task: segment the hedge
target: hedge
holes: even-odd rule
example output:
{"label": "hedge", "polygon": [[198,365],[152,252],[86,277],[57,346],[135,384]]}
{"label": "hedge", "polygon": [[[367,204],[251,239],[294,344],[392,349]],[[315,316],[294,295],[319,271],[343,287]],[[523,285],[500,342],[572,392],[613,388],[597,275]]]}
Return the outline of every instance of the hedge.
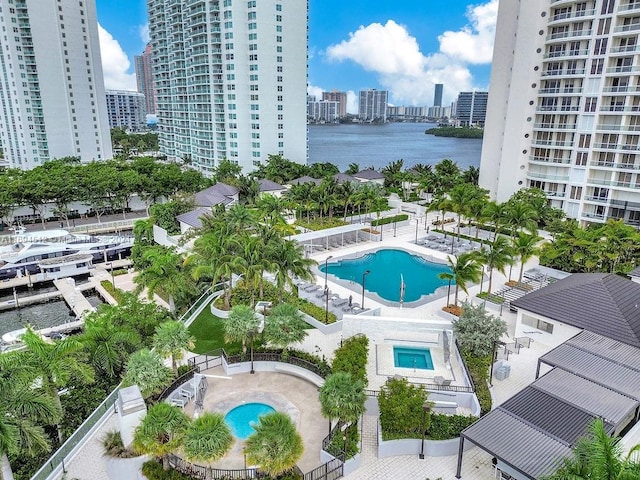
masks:
{"label": "hedge", "polygon": [[312,317],[322,323],[325,323],[325,316],[326,316],[328,325],[337,321],[337,317],[334,313],[330,312],[326,315],[326,309],[312,303],[305,299],[299,299],[294,302],[298,309]]}
{"label": "hedge", "polygon": [[354,379],[361,379],[367,386],[367,374],[366,369],[368,354],[368,338],[362,335],[358,335],[349,338],[343,341],[342,346],[335,350],[334,355],[334,359],[332,363],[332,368],[334,372],[341,371],[350,373]]}
{"label": "hedge", "polygon": [[491,363],[491,356],[485,357],[474,357],[464,352],[461,352],[464,361],[468,369],[476,388],[475,393],[481,406],[481,416],[491,411],[492,405],[492,401],[487,381]]}
{"label": "hedge", "polygon": [[460,436],[460,432],[479,419],[475,416],[453,415],[431,413],[430,424],[426,432],[426,437],[431,440],[444,440],[456,438]]}
{"label": "hedge", "polygon": [[381,219],[372,221],[371,225],[372,227],[377,226],[384,225],[396,222],[400,222],[403,221],[408,220],[409,216],[408,214],[401,214],[393,216],[382,218]]}
{"label": "hedge", "polygon": [[193,480],[194,477],[186,475],[174,469],[164,470],[162,464],[155,460],[151,460],[144,463],[142,467],[142,472],[148,480]]}

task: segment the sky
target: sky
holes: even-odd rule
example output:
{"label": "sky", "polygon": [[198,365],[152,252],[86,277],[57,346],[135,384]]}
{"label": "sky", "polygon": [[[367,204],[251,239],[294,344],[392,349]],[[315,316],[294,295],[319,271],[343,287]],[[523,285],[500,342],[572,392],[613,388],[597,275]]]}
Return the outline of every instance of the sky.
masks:
{"label": "sky", "polygon": [[[455,99],[460,91],[487,90],[488,86],[498,6],[498,0],[377,0],[309,0],[309,94],[320,95],[320,91],[339,90],[348,92],[348,112],[357,112],[356,97],[358,90],[373,88],[389,90],[389,104],[402,105],[433,106],[434,83],[444,83],[444,106]],[[103,68],[106,89],[136,90],[133,56],[141,53],[148,40],[146,5],[145,0],[96,0]]]}

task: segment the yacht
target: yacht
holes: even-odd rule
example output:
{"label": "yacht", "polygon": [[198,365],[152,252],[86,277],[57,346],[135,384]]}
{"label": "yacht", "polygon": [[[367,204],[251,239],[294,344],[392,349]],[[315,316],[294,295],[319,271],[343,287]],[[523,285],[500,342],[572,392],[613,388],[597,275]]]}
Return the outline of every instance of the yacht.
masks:
{"label": "yacht", "polygon": [[133,243],[133,238],[129,236],[118,235],[108,236],[98,236],[79,234],[71,234],[67,230],[59,229],[45,231],[27,232],[22,228],[14,229],[14,234],[0,238],[0,280],[42,273],[47,274],[48,278],[60,278],[87,273],[93,263],[104,262],[119,258],[124,254],[129,253]]}

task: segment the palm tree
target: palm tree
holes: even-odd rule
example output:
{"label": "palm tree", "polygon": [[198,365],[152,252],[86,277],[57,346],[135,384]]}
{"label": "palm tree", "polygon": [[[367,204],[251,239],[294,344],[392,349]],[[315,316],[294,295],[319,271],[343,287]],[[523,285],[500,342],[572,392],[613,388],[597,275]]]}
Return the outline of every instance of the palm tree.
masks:
{"label": "palm tree", "polygon": [[282,300],[284,290],[288,287],[294,289],[295,287],[294,278],[298,278],[309,281],[314,278],[310,268],[317,263],[314,259],[305,258],[304,253],[303,246],[292,240],[275,239],[267,246],[267,256],[272,264],[268,271],[274,272],[276,285],[279,290],[280,300]]}
{"label": "palm tree", "polygon": [[344,208],[343,217],[343,221],[346,222],[346,219],[349,212],[349,207],[353,205],[355,202],[359,192],[354,183],[350,181],[345,181],[339,186],[338,190],[338,194],[342,199]]}
{"label": "palm tree", "polygon": [[511,237],[515,238],[517,232],[521,229],[525,229],[533,234],[537,234],[538,222],[537,224],[538,214],[532,206],[526,203],[519,201],[507,203],[504,213],[506,223],[511,226]]}
{"label": "palm tree", "polygon": [[573,448],[572,457],[565,458],[562,465],[553,475],[546,477],[546,480],[635,480],[640,478],[640,444],[636,445],[625,455],[618,438],[610,437],[600,417],[591,423],[589,427],[588,435],[580,438]]}
{"label": "palm tree", "polygon": [[251,211],[244,206],[236,203],[227,210],[224,216],[229,228],[234,231],[242,231],[253,228],[256,222],[256,221]]}
{"label": "palm tree", "polygon": [[489,277],[487,293],[490,294],[492,285],[493,270],[495,269],[504,274],[505,267],[513,261],[511,246],[507,237],[501,236],[496,238],[489,248],[483,247],[480,254],[481,261],[488,267]]}
{"label": "palm tree", "polygon": [[162,292],[168,296],[169,310],[173,315],[175,312],[175,299],[176,295],[180,295],[185,289],[186,276],[181,268],[182,258],[179,254],[163,247],[154,247],[146,249],[142,257],[149,263],[149,267],[145,268],[134,278],[134,282],[137,284],[136,293],[140,293],[146,287],[150,301],[155,293]]}
{"label": "palm tree", "polygon": [[493,223],[494,229],[493,241],[497,238],[498,230],[500,229],[500,225],[504,222],[505,212],[505,205],[494,202],[489,202],[485,204],[485,209],[483,213],[483,217]]}
{"label": "palm tree", "polygon": [[172,370],[164,366],[163,359],[157,352],[146,349],[141,349],[131,355],[127,363],[125,373],[122,384],[126,386],[138,385],[142,395],[145,399],[159,393],[167,386],[168,386],[174,377]]}
{"label": "palm tree", "polygon": [[231,310],[228,317],[224,323],[224,337],[226,342],[232,342],[241,341],[243,354],[246,354],[247,346],[247,341],[251,339],[257,333],[260,323],[259,318],[251,307],[244,305],[235,305]]}
{"label": "palm tree", "polygon": [[519,273],[518,282],[522,282],[524,266],[527,260],[539,253],[538,242],[542,241],[542,237],[535,235],[531,235],[521,232],[519,232],[518,236],[512,240],[512,245],[513,253],[519,256],[521,265]]}
{"label": "palm tree", "polygon": [[467,183],[456,185],[449,193],[449,204],[453,212],[457,214],[457,234],[460,235],[460,228],[461,217],[469,212],[469,206],[476,194],[477,187]]}
{"label": "palm tree", "polygon": [[[36,374],[36,378],[40,380],[44,391],[52,398],[57,408],[62,412],[62,408],[58,391],[72,380],[82,383],[92,383],[94,379],[94,373],[90,366],[80,361],[78,354],[84,347],[81,341],[72,337],[52,343],[47,342],[39,335],[34,332],[31,327],[27,327],[27,331],[21,336],[21,340],[27,348],[28,352],[26,360]],[[56,424],[59,439],[61,444],[63,440],[60,425]]]}
{"label": "palm tree", "polygon": [[364,391],[364,383],[361,379],[355,380],[349,372],[337,371],[326,378],[324,383],[320,389],[320,394],[321,412],[324,417],[329,419],[329,431],[331,434],[331,425],[332,419],[336,419],[346,422],[356,422],[365,410],[366,395]]}
{"label": "palm tree", "polygon": [[222,458],[232,447],[234,440],[233,436],[229,427],[226,423],[222,414],[218,413],[205,412],[199,417],[191,422],[186,431],[183,443],[184,452],[188,460],[195,461],[211,462]]}
{"label": "palm tree", "polygon": [[184,356],[184,351],[194,347],[194,337],[190,335],[189,331],[183,322],[171,320],[157,326],[153,340],[153,344],[159,355],[165,358],[171,357],[173,371],[176,378],[178,373],[178,363]]}
{"label": "palm tree", "polygon": [[284,200],[273,195],[265,194],[260,197],[256,203],[256,205],[263,219],[273,226],[275,224],[279,221],[283,221],[282,213],[285,209],[285,202]]}
{"label": "palm tree", "polygon": [[0,478],[7,480],[13,480],[13,476],[7,455],[19,455],[34,456],[40,453],[50,451],[50,446],[47,435],[43,429],[42,425],[55,425],[61,420],[62,412],[52,397],[44,389],[33,386],[36,372],[28,365],[27,354],[23,352],[0,355]]}
{"label": "palm tree", "polygon": [[454,261],[451,256],[448,256],[448,262],[452,272],[456,284],[455,288],[454,305],[457,306],[458,302],[459,287],[467,294],[469,294],[466,287],[468,282],[478,282],[482,273],[482,267],[480,263],[476,252],[461,253]]}
{"label": "palm tree", "polygon": [[353,175],[359,172],[360,171],[360,167],[359,164],[355,163],[350,163],[345,173],[349,175]]}
{"label": "palm tree", "polygon": [[108,318],[94,312],[85,319],[84,331],[80,337],[80,340],[88,354],[89,359],[97,375],[105,375],[110,378],[118,377],[123,370],[129,354],[139,346],[141,339],[139,333],[125,325],[117,325]]}
{"label": "palm tree", "polygon": [[164,402],[160,402],[151,407],[134,432],[133,447],[138,453],[152,455],[161,459],[164,470],[169,470],[169,462],[168,455],[181,446],[189,425],[189,419],[181,409]]}
{"label": "palm tree", "polygon": [[281,303],[271,309],[268,319],[265,323],[264,330],[264,338],[269,344],[283,349],[282,353],[285,357],[287,348],[290,344],[302,341],[307,335],[306,329],[310,327],[304,320],[302,315],[298,309],[294,305],[287,303]]}
{"label": "palm tree", "polygon": [[454,278],[455,278],[453,274],[449,272],[442,272],[437,274],[437,278],[439,279],[448,281],[447,300],[447,306],[449,306],[450,302],[450,296],[451,284]]}
{"label": "palm tree", "polygon": [[254,426],[255,432],[245,441],[245,453],[250,463],[259,465],[260,469],[269,475],[275,477],[294,468],[297,462],[302,456],[304,449],[302,439],[295,426],[287,414],[280,412],[272,412],[260,417],[258,424]]}

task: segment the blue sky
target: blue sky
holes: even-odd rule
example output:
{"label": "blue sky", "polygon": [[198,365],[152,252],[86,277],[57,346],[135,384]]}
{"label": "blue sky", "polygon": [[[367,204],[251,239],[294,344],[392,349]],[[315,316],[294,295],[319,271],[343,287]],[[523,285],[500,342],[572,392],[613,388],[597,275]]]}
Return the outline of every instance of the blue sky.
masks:
{"label": "blue sky", "polygon": [[[443,83],[445,87],[445,102],[453,101],[460,90],[486,89],[489,83],[490,65],[498,0],[473,1],[465,0],[309,0],[309,93],[335,89],[353,92],[366,88],[386,89],[390,91],[390,103],[397,105],[432,105],[434,83]],[[145,0],[96,0],[104,69],[106,88],[136,89],[133,74],[133,56],[140,53],[145,46],[147,16]],[[351,94],[350,99],[354,101],[355,95]]]}

